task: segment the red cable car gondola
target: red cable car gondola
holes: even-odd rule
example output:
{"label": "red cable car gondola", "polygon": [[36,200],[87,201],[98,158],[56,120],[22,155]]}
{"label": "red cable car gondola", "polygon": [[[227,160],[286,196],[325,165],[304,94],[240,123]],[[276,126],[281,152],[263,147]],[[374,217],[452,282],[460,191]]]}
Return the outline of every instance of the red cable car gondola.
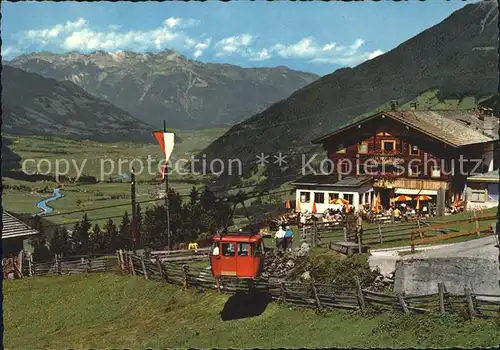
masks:
{"label": "red cable car gondola", "polygon": [[252,230],[252,225],[250,225],[250,230],[246,232],[228,232],[228,226],[234,213],[237,204],[241,203],[247,218],[251,222],[249,215],[243,202],[252,194],[240,194],[231,197],[233,200],[233,207],[225,226],[222,232],[212,237],[213,243],[209,256],[212,274],[217,280],[220,278],[229,278],[241,280],[253,280],[261,274],[264,266],[265,250],[263,238],[259,233]]}
{"label": "red cable car gondola", "polygon": [[239,232],[235,233],[228,233],[222,236],[218,234],[213,237],[213,244],[210,253],[210,260],[212,275],[217,278],[226,277],[241,279],[254,279],[259,276],[262,271],[264,263],[264,248],[263,237],[257,233],[248,233]]}

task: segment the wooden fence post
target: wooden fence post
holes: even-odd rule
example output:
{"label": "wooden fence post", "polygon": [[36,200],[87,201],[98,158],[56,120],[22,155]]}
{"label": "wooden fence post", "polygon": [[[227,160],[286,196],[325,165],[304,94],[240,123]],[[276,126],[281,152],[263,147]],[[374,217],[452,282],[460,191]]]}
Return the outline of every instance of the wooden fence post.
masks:
{"label": "wooden fence post", "polygon": [[415,253],[415,246],[414,237],[414,233],[412,230],[410,233],[410,243],[411,253]]}
{"label": "wooden fence post", "polygon": [[184,278],[183,285],[183,289],[186,290],[188,289],[188,267],[187,265],[183,265]]}
{"label": "wooden fence post", "polygon": [[119,255],[120,259],[119,262],[121,266],[121,269],[124,270],[125,270],[125,265],[123,250],[121,249],[119,249]]}
{"label": "wooden fence post", "polygon": [[409,314],[409,310],[402,294],[401,293],[397,293],[396,295],[401,306],[405,314]]}
{"label": "wooden fence post", "polygon": [[131,270],[133,276],[137,275],[136,274],[134,266],[134,264],[133,260],[132,255],[131,253],[127,253],[128,258]]}
{"label": "wooden fence post", "polygon": [[160,260],[158,256],[155,258],[160,274],[161,278],[164,279],[164,276],[163,267]]}
{"label": "wooden fence post", "polygon": [[357,290],[357,297],[360,309],[363,314],[366,312],[365,302],[362,290],[360,281],[358,277],[355,277],[356,284]]}
{"label": "wooden fence post", "polygon": [[465,293],[468,311],[470,319],[473,319],[475,315],[475,312],[472,297],[470,288],[466,287],[465,288]]}
{"label": "wooden fence post", "polygon": [[285,290],[284,282],[282,280],[280,283],[280,297],[282,302],[286,301],[286,297]]}
{"label": "wooden fence post", "polygon": [[219,277],[215,277],[215,283],[218,294],[219,293],[221,292],[220,287],[220,281]]}
{"label": "wooden fence post", "polygon": [[122,267],[120,256],[120,251],[118,250],[116,250],[116,253],[117,261],[121,272],[123,269],[123,265]]}
{"label": "wooden fence post", "polygon": [[381,226],[379,222],[378,224],[378,228],[379,240],[380,243],[383,243],[383,238],[381,230]]}
{"label": "wooden fence post", "polygon": [[144,260],[144,258],[145,257],[141,256],[141,262],[143,273],[145,279],[148,280],[148,276]]}
{"label": "wooden fence post", "polygon": [[360,228],[355,230],[357,231],[357,233],[358,253],[361,254],[362,252],[362,229]]}
{"label": "wooden fence post", "polygon": [[476,211],[474,209],[474,212],[473,212],[475,224],[476,232],[478,236],[480,235],[480,231],[479,220],[478,220]]}
{"label": "wooden fence post", "polygon": [[312,247],[315,248],[317,247],[317,225],[316,221],[313,221],[313,226],[312,243]]}
{"label": "wooden fence post", "polygon": [[314,282],[311,282],[311,285],[313,293],[316,303],[317,306],[320,311],[322,308],[321,302],[318,295],[317,290],[314,284]]}
{"label": "wooden fence post", "polygon": [[87,258],[86,271],[88,273],[90,273],[92,269],[92,259],[91,261],[90,257]]}
{"label": "wooden fence post", "polygon": [[62,275],[62,266],[61,257],[56,255],[57,259],[57,270],[59,275]]}
{"label": "wooden fence post", "polygon": [[444,284],[443,282],[439,282],[438,285],[438,289],[440,308],[440,313],[443,314],[445,313],[444,296]]}
{"label": "wooden fence post", "polygon": [[30,277],[33,275],[33,259],[32,254],[29,254],[28,259],[28,273]]}

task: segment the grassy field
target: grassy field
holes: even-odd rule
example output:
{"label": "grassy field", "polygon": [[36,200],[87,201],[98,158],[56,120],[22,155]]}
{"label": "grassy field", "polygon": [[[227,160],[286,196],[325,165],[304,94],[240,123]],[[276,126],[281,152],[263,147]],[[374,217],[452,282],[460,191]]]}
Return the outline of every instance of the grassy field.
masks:
{"label": "grassy field", "polygon": [[[213,348],[236,348],[362,347],[492,347],[500,343],[500,328],[497,320],[481,320],[467,321],[456,316],[384,314],[365,317],[355,312],[334,311],[322,314],[273,302],[262,306],[264,310],[259,315],[259,304],[212,292],[202,292],[194,290],[183,291],[178,287],[129,276],[111,274],[104,274],[37,278],[4,282],[4,320],[5,328],[4,345],[8,349],[49,348]],[[253,317],[240,318],[250,310],[254,311]]]}
{"label": "grassy field", "polygon": [[[10,149],[19,154],[22,160],[33,159],[37,162],[45,158],[48,162],[39,167],[42,172],[49,171],[48,164],[50,164],[50,173],[54,174],[57,161],[63,159],[69,160],[68,176],[75,176],[78,169],[83,169],[82,174],[94,176],[99,179],[116,178],[124,173],[130,175],[130,160],[139,158],[147,168],[148,155],[151,159],[151,173],[146,169],[135,177],[137,181],[158,178],[157,166],[163,155],[152,135],[152,144],[114,143],[101,143],[90,141],[77,141],[55,137],[20,136],[4,135],[14,141]],[[124,206],[108,209],[88,211],[89,218],[95,223],[102,224],[106,221],[99,218],[121,216],[127,209],[130,213],[130,199],[115,199],[120,195],[129,197],[131,189],[129,179],[125,179],[123,183],[75,184],[65,184],[62,188],[63,197],[48,204],[55,209],[52,214],[64,212],[98,208],[99,207],[124,204]],[[58,184],[54,182],[31,182],[8,178],[2,178],[3,184],[9,186],[20,185],[24,188],[5,188],[3,194],[3,205],[6,210],[21,213],[38,213],[36,202],[51,197],[51,193],[40,193],[43,188],[54,189]],[[172,130],[183,140],[177,144],[172,157],[187,158],[200,151],[211,142],[224,133],[224,128],[191,131],[185,130]],[[138,182],[136,188],[137,201],[153,200],[158,189],[158,185]],[[171,187],[182,194],[188,194],[194,184],[186,183],[186,176],[172,174],[169,178]],[[51,219],[57,224],[74,222],[82,218],[82,212],[68,215],[56,215]],[[208,176],[201,175],[189,180],[199,180],[195,187],[201,187]],[[35,162],[27,163],[26,171],[36,170]],[[65,168],[61,161],[60,172],[64,172]],[[111,162],[105,159],[111,159],[115,165],[111,168]],[[159,184],[159,188],[164,189],[163,185]],[[149,204],[140,205],[144,208]],[[120,159],[122,164],[120,169]]]}
{"label": "grassy field", "polygon": [[[111,172],[110,177],[118,176],[122,173],[129,173],[131,159],[141,159],[145,164],[149,156],[158,161],[163,157],[161,150],[152,134],[150,144],[138,144],[126,142],[116,143],[102,143],[91,141],[79,141],[56,137],[26,136],[17,136],[7,134],[3,136],[12,140],[11,150],[20,155],[22,160],[31,159],[37,160],[46,159],[50,162],[53,174],[57,159],[66,159],[70,162],[69,175],[76,176],[75,163],[80,169],[83,164],[83,173],[98,177],[101,173],[101,163],[105,172]],[[172,158],[186,158],[201,151],[213,141],[224,133],[227,129],[221,128],[200,130],[171,130],[179,136],[181,141],[176,143]],[[110,164],[106,159],[113,160],[116,164],[112,172]],[[33,171],[35,167],[31,162],[26,170]],[[152,177],[139,175],[137,179]],[[48,165],[43,165],[42,170],[48,170]],[[122,161],[121,170],[119,166],[120,158]],[[61,171],[65,170],[61,164]],[[158,165],[156,161],[153,165]]]}

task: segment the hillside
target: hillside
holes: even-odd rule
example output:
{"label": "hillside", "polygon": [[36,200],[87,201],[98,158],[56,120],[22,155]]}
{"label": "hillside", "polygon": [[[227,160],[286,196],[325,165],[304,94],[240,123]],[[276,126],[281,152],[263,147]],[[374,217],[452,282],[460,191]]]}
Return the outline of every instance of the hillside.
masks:
{"label": "hillside", "polygon": [[151,132],[154,128],[142,122],[133,117],[128,113],[103,100],[95,98],[73,83],[69,82],[61,82],[19,69],[4,65],[2,77],[2,117],[3,121],[2,132],[17,135],[59,136],[75,139],[87,139],[106,142],[121,141],[155,142]]}
{"label": "hillside", "polygon": [[[301,166],[302,152],[311,153],[310,141],[348,123],[353,118],[383,106],[393,99],[399,100],[401,105],[418,97],[429,95],[429,91],[437,91],[434,102],[425,108],[432,108],[433,104],[440,108],[446,107],[446,99],[462,100],[467,97],[476,105],[480,100],[497,93],[498,87],[498,29],[497,25],[498,11],[496,2],[481,2],[467,5],[435,26],[428,29],[388,52],[353,68],[343,68],[314,82],[291,95],[288,99],[279,102],[264,111],[233,127],[204,151],[209,159],[217,157],[222,159],[239,158],[245,165],[254,162],[259,153],[275,154],[281,151],[286,154],[289,168],[299,173]],[[276,177],[289,175],[277,171]]]}
{"label": "hillside", "polygon": [[17,169],[21,167],[20,160],[21,162],[21,156],[11,150],[12,142],[9,138],[2,137],[2,146],[1,152],[2,160],[2,164],[1,166],[3,171],[13,169]]}
{"label": "hillside", "polygon": [[316,80],[320,76],[291,70],[285,67],[267,68],[244,68],[227,64],[215,64],[193,61],[171,50],[166,50],[156,54],[127,52],[109,53],[98,51],[88,55],[73,52],[65,54],[54,54],[45,52],[22,55],[6,63],[12,66],[59,80],[70,80],[95,96],[102,98],[127,111],[141,120],[156,127],[162,127],[165,117],[170,128],[197,129],[233,125],[268,107],[272,104],[287,97],[296,90]]}
{"label": "hillside", "polygon": [[364,317],[357,313],[337,311],[322,315],[310,310],[302,310],[273,302],[268,305],[213,292],[200,292],[193,289],[183,292],[181,288],[129,276],[110,274],[79,275],[56,277],[37,277],[20,280],[8,280],[3,283],[5,335],[3,341],[7,349],[31,349],[35,343],[38,348],[262,348],[376,347],[381,348],[417,347],[421,348],[440,347],[492,347],[500,343],[500,333],[494,320],[477,319],[472,322],[450,316],[414,315],[405,316],[401,313],[374,315]]}

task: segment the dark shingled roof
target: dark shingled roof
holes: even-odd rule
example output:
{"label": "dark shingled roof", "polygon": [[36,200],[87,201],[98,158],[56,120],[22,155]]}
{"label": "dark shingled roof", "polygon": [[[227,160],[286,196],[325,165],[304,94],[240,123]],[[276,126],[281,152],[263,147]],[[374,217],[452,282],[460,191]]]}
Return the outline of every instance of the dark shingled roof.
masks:
{"label": "dark shingled roof", "polygon": [[351,176],[345,177],[339,180],[337,175],[316,175],[310,174],[298,179],[291,184],[296,185],[314,185],[330,187],[360,187],[373,179],[369,176]]}
{"label": "dark shingled roof", "polygon": [[[498,140],[498,135],[494,136],[484,135],[482,131],[476,129],[480,123],[481,112],[475,110],[423,111],[409,111],[384,111],[358,120],[333,132],[313,141],[313,143],[320,143],[328,138],[352,127],[377,117],[385,116],[391,118],[434,138],[455,147],[488,142]],[[469,121],[470,125],[466,124],[458,120]],[[495,130],[498,130],[498,121]]]}
{"label": "dark shingled roof", "polygon": [[2,239],[6,239],[16,237],[28,236],[33,235],[39,234],[40,232],[32,228],[20,220],[16,218],[12,215],[4,211],[2,213],[3,224],[2,233]]}

